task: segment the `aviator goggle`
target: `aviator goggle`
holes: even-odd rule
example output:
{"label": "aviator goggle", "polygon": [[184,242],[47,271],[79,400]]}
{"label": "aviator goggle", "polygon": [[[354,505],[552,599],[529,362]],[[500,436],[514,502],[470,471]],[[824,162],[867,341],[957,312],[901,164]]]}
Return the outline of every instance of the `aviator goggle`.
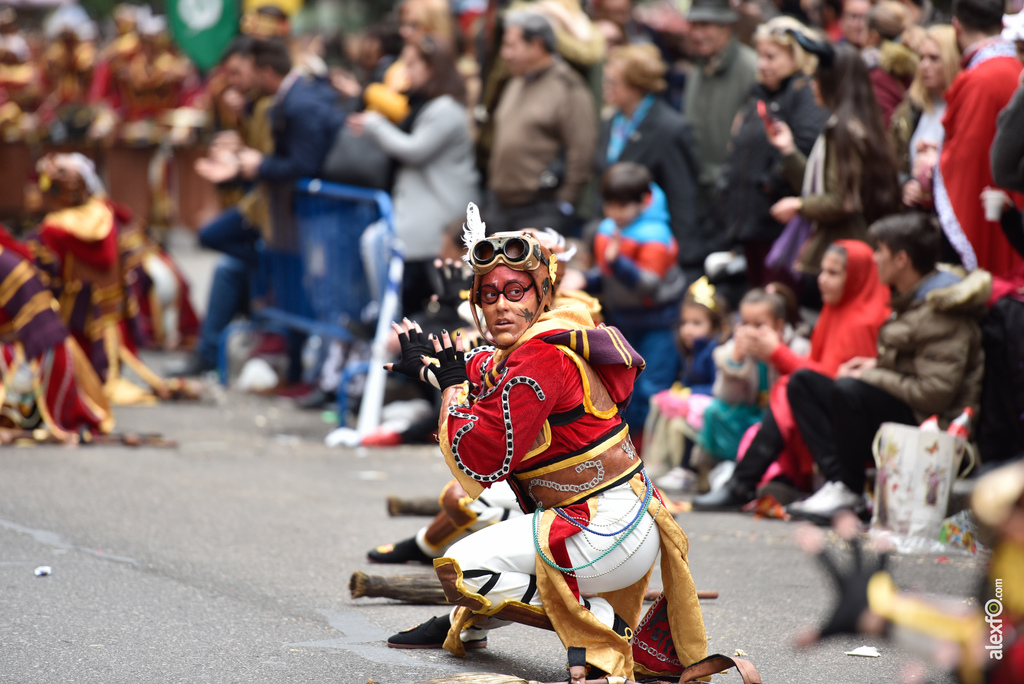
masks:
{"label": "aviator goggle", "polygon": [[503,263],[516,271],[532,271],[542,266],[549,267],[549,260],[543,253],[540,242],[532,235],[517,233],[512,235],[500,233],[479,241],[473,246],[470,256],[470,264],[475,275],[484,275]]}

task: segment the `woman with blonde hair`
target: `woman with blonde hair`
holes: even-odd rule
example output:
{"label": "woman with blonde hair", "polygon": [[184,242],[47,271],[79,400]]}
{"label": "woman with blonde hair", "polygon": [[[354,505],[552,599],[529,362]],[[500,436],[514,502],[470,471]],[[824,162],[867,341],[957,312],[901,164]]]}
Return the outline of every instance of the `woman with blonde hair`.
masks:
{"label": "woman with blonde hair", "polygon": [[618,162],[633,162],[648,168],[654,181],[664,192],[670,216],[670,225],[681,250],[695,242],[696,218],[697,166],[694,154],[695,146],[692,129],[683,115],[668,105],[659,95],[666,89],[665,75],[667,68],[657,48],[648,43],[615,48],[609,55],[603,74],[603,92],[607,115],[602,124],[595,163],[595,177],[601,177],[610,166]]}
{"label": "woman with blonde hair", "polygon": [[746,257],[748,281],[752,287],[759,287],[779,276],[765,272],[765,258],[784,227],[768,213],[773,204],[790,193],[789,187],[781,172],[781,154],[767,142],[766,127],[768,121],[784,121],[793,132],[797,148],[805,155],[809,153],[828,116],[826,110],[817,104],[811,86],[811,78],[817,65],[817,58],[804,50],[789,31],[814,36],[810,29],[791,17],[779,16],[758,27],[754,35],[758,58],[758,82],[752,89],[746,105],[740,110],[732,142],[732,151],[725,175],[726,201],[722,203],[733,243],[742,247]]}
{"label": "woman with blonde hair", "polygon": [[903,204],[928,210],[932,206],[931,185],[933,170],[938,160],[938,151],[944,138],[943,118],[946,108],[944,94],[960,70],[960,55],[954,27],[947,25],[935,25],[925,30],[917,47],[920,60],[914,80],[909,88],[907,97],[895,111],[890,126],[890,134],[899,168]]}

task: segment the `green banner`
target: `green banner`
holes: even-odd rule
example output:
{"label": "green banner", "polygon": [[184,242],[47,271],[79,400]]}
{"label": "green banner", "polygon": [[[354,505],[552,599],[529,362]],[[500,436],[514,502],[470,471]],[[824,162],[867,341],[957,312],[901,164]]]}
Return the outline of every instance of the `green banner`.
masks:
{"label": "green banner", "polygon": [[200,69],[205,72],[217,64],[223,51],[231,40],[238,32],[239,18],[237,0],[167,0],[167,10],[171,33],[175,42],[185,54],[189,56]]}

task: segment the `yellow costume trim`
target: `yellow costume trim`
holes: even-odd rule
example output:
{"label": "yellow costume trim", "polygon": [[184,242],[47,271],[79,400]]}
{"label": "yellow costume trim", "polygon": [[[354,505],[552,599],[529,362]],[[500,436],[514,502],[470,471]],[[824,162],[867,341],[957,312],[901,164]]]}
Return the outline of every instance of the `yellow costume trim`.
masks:
{"label": "yellow costume trim", "polygon": [[467,506],[471,502],[475,499],[468,495],[459,498],[457,505],[458,509],[467,517],[468,521],[466,524],[462,525],[457,524],[452,516],[448,513],[445,507],[445,498],[449,490],[459,482],[456,480],[451,480],[445,485],[438,500],[443,512],[453,524],[453,531],[441,539],[436,545],[426,539],[422,540],[433,550],[438,551],[442,548],[448,546],[452,539],[453,539],[477,522],[478,514]]}
{"label": "yellow costume trim", "polygon": [[[62,429],[57,425],[49,411],[44,398],[45,393],[41,382],[41,378],[37,362],[33,361],[30,365],[32,371],[33,383],[33,394],[35,398],[35,405],[41,416],[46,427],[51,434],[62,442],[69,442],[74,440],[74,434]],[[18,356],[24,355],[20,343],[16,347]]]}
{"label": "yellow costume trim", "polygon": [[559,330],[572,330],[584,331],[596,328],[588,309],[581,303],[572,303],[571,305],[558,307],[543,313],[537,318],[537,322],[527,329],[519,339],[509,348],[496,350],[493,356],[494,363],[497,364],[510,354],[528,341],[541,334]]}
{"label": "yellow costume trim", "polygon": [[468,381],[453,388],[456,392],[452,394],[447,390],[443,394],[443,404],[440,414],[441,418],[438,430],[439,447],[451,472],[459,483],[474,500],[485,490],[481,483],[475,480],[460,469],[453,453],[448,434],[449,407],[468,404]]}
{"label": "yellow costume trim", "polygon": [[554,464],[542,467],[522,473],[517,473],[517,477],[528,478],[544,475],[559,470],[569,468],[592,458],[625,439],[628,433],[628,426],[623,425],[622,429],[614,435],[600,442],[585,452],[570,459],[560,461]]}
{"label": "yellow costume trim", "polygon": [[10,300],[24,284],[32,278],[34,269],[30,263],[26,261],[21,261],[0,284],[0,307],[6,306]]}
{"label": "yellow costume trim", "polygon": [[606,328],[608,334],[614,346],[619,352],[628,368],[632,368],[632,359],[626,350],[624,341],[619,338],[619,332],[614,328]]}
{"label": "yellow costume trim", "polygon": [[79,396],[86,405],[100,420],[99,428],[102,433],[109,433],[114,429],[115,421],[109,403],[103,392],[103,385],[93,366],[74,338],[69,336],[65,341],[65,345],[71,357],[75,376],[79,390]]}
{"label": "yellow costume trim", "polygon": [[483,607],[475,611],[460,605],[457,611],[457,619],[453,621],[444,645],[445,649],[457,656],[465,657],[465,650],[461,638],[461,631],[471,626],[482,617],[494,615],[508,606],[514,606],[528,610],[540,616],[545,616],[546,612],[543,608],[518,601],[503,601],[496,604],[484,596],[468,590],[465,586],[463,580],[463,572],[456,558],[443,557],[433,560],[435,571],[442,566],[450,565],[456,574],[455,589],[465,598],[478,603]]}
{"label": "yellow costume trim", "polygon": [[579,355],[569,348],[562,345],[556,345],[556,347],[568,356],[578,368],[583,385],[583,401],[586,412],[601,419],[609,419],[618,414],[618,407],[613,405],[612,408],[605,411],[598,410],[594,405],[591,398],[591,385],[582,360]]}
{"label": "yellow costume trim", "polygon": [[105,239],[114,228],[114,215],[112,210],[101,198],[93,197],[85,204],[51,213],[46,215],[43,220],[43,225],[57,227],[75,237],[85,241],[97,241]]}
{"label": "yellow costume trim", "polygon": [[481,608],[473,612],[483,615],[488,615],[495,612],[493,602],[489,600],[486,596],[469,591],[465,586],[463,572],[457,560],[451,557],[441,557],[433,560],[433,566],[435,570],[445,565],[451,565],[456,573],[455,587],[462,596],[466,598],[477,602],[481,604]]}
{"label": "yellow costume trim", "polygon": [[36,316],[47,309],[56,309],[54,300],[50,291],[44,290],[37,293],[21,308],[16,316],[8,323],[0,326],[0,335],[4,335],[21,330],[26,325]]}
{"label": "yellow costume trim", "polygon": [[551,446],[552,436],[551,427],[549,421],[546,419],[542,427],[543,442],[539,445],[527,453],[522,460],[524,462],[546,451]]}
{"label": "yellow costume trim", "polygon": [[[595,617],[591,611],[582,606],[559,571],[552,568],[538,556],[535,567],[539,595],[554,628],[564,646],[586,647],[587,662],[614,676],[632,678],[634,665],[630,643]],[[629,625],[634,630],[639,621],[644,594],[654,566],[642,578],[632,585],[617,591],[600,594]],[[544,511],[537,534],[543,552],[551,557],[549,541],[551,527],[557,516],[553,511]],[[592,515],[597,511],[597,498],[587,501]]]}
{"label": "yellow costume trim", "polygon": [[111,403],[118,406],[135,405],[155,405],[156,397],[151,393],[144,390],[121,376],[120,371],[120,363],[123,359],[122,353],[123,345],[120,338],[119,327],[115,324],[104,326],[102,336],[109,363],[107,380],[104,385],[104,393]]}

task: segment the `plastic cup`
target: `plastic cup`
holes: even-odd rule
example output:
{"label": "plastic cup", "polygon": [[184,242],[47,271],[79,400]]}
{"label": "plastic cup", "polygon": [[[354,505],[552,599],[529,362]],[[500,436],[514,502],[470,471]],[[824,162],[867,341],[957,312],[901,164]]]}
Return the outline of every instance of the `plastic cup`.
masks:
{"label": "plastic cup", "polygon": [[985,217],[987,221],[999,221],[1002,215],[1004,206],[1009,199],[1007,194],[1003,191],[995,188],[987,187],[981,192],[981,199],[984,205]]}

